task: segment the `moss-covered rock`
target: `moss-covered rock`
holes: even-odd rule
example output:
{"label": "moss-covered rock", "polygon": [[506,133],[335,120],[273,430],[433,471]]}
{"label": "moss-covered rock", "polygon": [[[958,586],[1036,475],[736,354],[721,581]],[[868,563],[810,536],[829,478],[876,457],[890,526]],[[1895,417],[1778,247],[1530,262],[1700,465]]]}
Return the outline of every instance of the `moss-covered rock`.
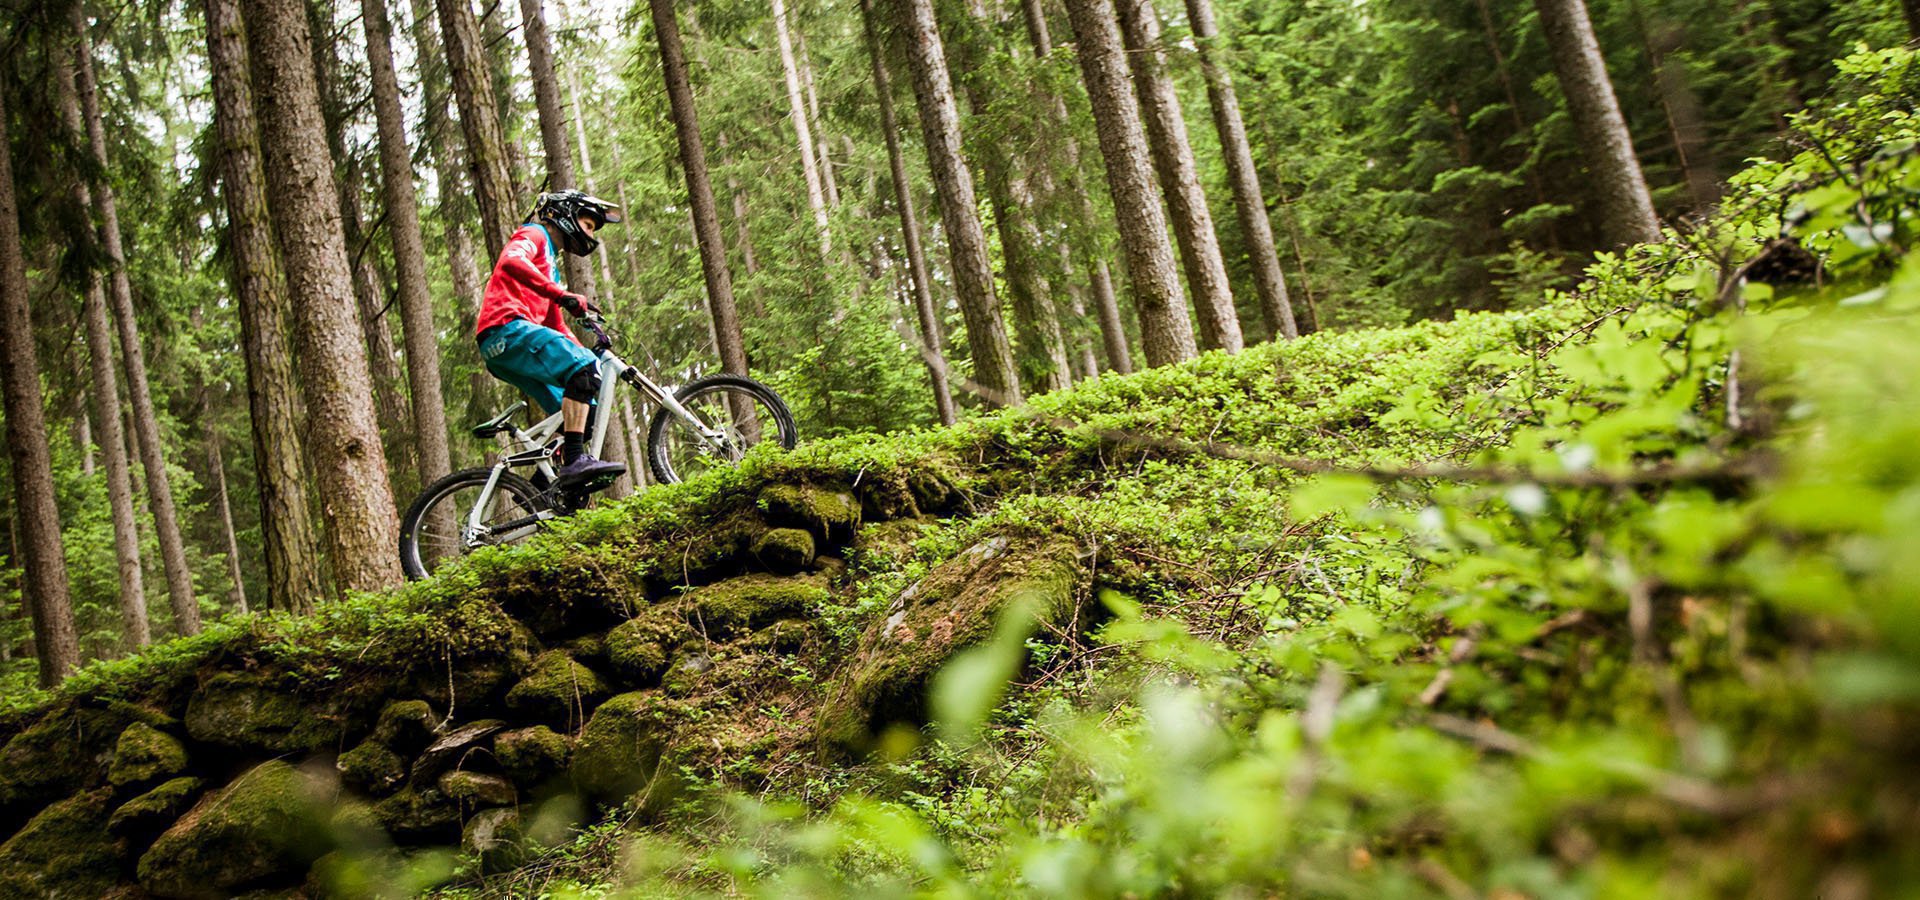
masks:
{"label": "moss-covered rock", "polygon": [[417,753],[436,738],[440,722],[427,700],[397,700],[382,707],[372,737],[397,753],[406,754]]}
{"label": "moss-covered rock", "polygon": [[506,701],[508,709],[533,721],[553,723],[580,722],[607,695],[607,689],[598,675],[559,649],[541,654],[536,660],[530,673],[507,692]]}
{"label": "moss-covered rock", "polygon": [[768,575],[746,575],[690,591],[683,600],[686,620],[710,639],[725,639],[746,633],[780,619],[803,615],[826,600],[828,591],[815,579],[784,578]]}
{"label": "moss-covered rock", "polygon": [[841,543],[849,540],[861,521],[861,504],[850,491],[839,487],[828,488],[809,484],[775,484],[763,488],[758,497],[758,504],[768,523],[776,527],[805,528],[824,543]]}
{"label": "moss-covered rock", "polygon": [[517,800],[517,792],[512,782],[502,776],[469,770],[455,770],[443,774],[438,781],[438,788],[441,793],[455,802],[463,809],[469,810],[482,808],[514,805]]}
{"label": "moss-covered rock", "polygon": [[107,825],[109,833],[117,837],[136,839],[141,841],[159,834],[185,813],[204,788],[204,783],[201,779],[183,776],[169,780],[122,805],[112,813]]}
{"label": "moss-covered rock", "polygon": [[140,711],[121,704],[99,706],[71,701],[53,708],[0,747],[0,833],[8,833],[49,802],[71,795],[81,788],[102,783],[120,735],[131,722],[140,720]]}
{"label": "moss-covered rock", "polygon": [[467,821],[462,832],[461,849],[479,862],[482,873],[490,874],[509,870],[523,863],[529,854],[529,849],[518,811],[511,808],[496,808],[480,811]]}
{"label": "moss-covered rock", "polygon": [[294,880],[303,876],[310,863],[329,850],[328,812],[335,788],[313,769],[299,769],[276,759],[254,767],[221,790],[207,795],[158,839],[137,864],[140,886],[160,897],[189,898],[230,895],[237,889],[276,879]]}
{"label": "moss-covered rock", "polygon": [[918,465],[910,468],[906,476],[909,490],[915,500],[915,505],[922,514],[944,516],[956,512],[962,504],[962,495],[945,473],[929,465]]}
{"label": "moss-covered rock", "polygon": [[373,797],[384,797],[400,787],[407,777],[407,762],[392,749],[376,740],[368,740],[341,754],[336,761],[336,767],[348,785]]}
{"label": "moss-covered rock", "polygon": [[604,634],[595,633],[580,636],[564,643],[560,648],[576,661],[593,669],[601,670],[608,664],[606,639]]}
{"label": "moss-covered rock", "polygon": [[115,887],[124,864],[123,845],[107,833],[112,791],[103,789],[84,793],[49,806],[0,847],[0,897],[90,898],[103,896]]}
{"label": "moss-covered rock", "polygon": [[135,722],[125,729],[118,740],[108,774],[109,782],[117,788],[152,784],[180,774],[186,769],[188,760],[186,749],[178,739],[143,722]]}
{"label": "moss-covered rock", "polygon": [[802,571],[813,562],[816,554],[814,539],[811,533],[803,529],[791,528],[780,528],[770,530],[759,537],[752,546],[752,552],[766,568],[777,574],[788,575]]}
{"label": "moss-covered rock", "polygon": [[374,804],[373,813],[380,824],[395,840],[410,843],[451,843],[458,835],[460,820],[458,805],[434,786],[423,789],[408,787]]}
{"label": "moss-covered rock", "polygon": [[657,683],[679,645],[693,636],[692,628],[678,618],[660,611],[651,611],[619,625],[609,633],[606,641],[609,666],[614,675],[626,683],[635,686],[647,686]]}
{"label": "moss-covered rock", "polygon": [[497,646],[490,644],[486,651],[465,656],[426,657],[415,661],[414,677],[400,688],[403,694],[423,697],[439,709],[457,709],[487,706],[498,701],[502,694],[530,669],[539,642],[531,629],[499,612],[495,611],[506,624],[498,628]]}
{"label": "moss-covered rock", "polygon": [[328,820],[328,829],[333,845],[349,852],[361,852],[381,849],[390,846],[390,840],[372,804],[356,798],[344,797],[337,804]]}
{"label": "moss-covered rock", "polygon": [[904,471],[895,470],[887,472],[869,472],[859,481],[858,492],[864,521],[869,523],[900,519],[918,518],[920,511]]}
{"label": "moss-covered rock", "polygon": [[524,786],[535,786],[566,770],[572,749],[569,739],[542,725],[500,733],[494,741],[494,756],[506,773],[517,783]]}
{"label": "moss-covered rock", "polygon": [[1065,628],[1075,619],[1084,596],[1086,572],[1073,542],[1062,537],[1011,539],[996,536],[977,544],[943,564],[898,596],[884,619],[866,630],[853,660],[820,713],[817,732],[828,744],[848,748],[863,748],[876,730],[892,722],[919,724],[925,722],[925,691],[931,675],[956,653],[991,636],[1003,609],[1023,603],[1044,626]]}
{"label": "moss-covered rock", "polygon": [[438,739],[416,757],[411,767],[410,781],[415,787],[431,785],[443,771],[458,766],[464,759],[477,752],[483,752],[489,737],[505,728],[506,722],[489,719],[475,721],[454,729]]}
{"label": "moss-covered rock", "polygon": [[234,748],[263,750],[277,754],[319,750],[339,743],[341,729],[336,718],[322,710],[311,709],[303,705],[286,686],[271,683],[263,676],[251,673],[225,672],[214,675],[196,690],[189,701],[185,718],[187,733],[196,741]]}
{"label": "moss-covered rock", "polygon": [[596,709],[575,746],[570,765],[572,780],[587,794],[597,799],[617,802],[647,787],[659,768],[661,745],[656,724],[649,714],[653,692],[639,691],[615,696]]}

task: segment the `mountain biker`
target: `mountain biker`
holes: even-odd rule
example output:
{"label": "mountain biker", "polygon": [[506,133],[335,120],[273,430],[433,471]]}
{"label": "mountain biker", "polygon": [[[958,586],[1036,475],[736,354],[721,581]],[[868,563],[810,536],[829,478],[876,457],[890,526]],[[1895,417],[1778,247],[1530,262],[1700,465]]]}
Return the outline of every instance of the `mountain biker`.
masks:
{"label": "mountain biker", "polygon": [[584,258],[600,244],[594,233],[601,227],[624,220],[617,205],[572,189],[542,193],[532,214],[505,245],[488,281],[474,332],[488,373],[529,394],[548,413],[561,412],[563,441],[556,487],[596,489],[609,485],[627,470],[624,464],[596,459],[584,447],[591,405],[601,386],[596,357],[567,327],[562,311],[581,316],[600,311],[590,298],[567,291],[560,267],[559,249]]}

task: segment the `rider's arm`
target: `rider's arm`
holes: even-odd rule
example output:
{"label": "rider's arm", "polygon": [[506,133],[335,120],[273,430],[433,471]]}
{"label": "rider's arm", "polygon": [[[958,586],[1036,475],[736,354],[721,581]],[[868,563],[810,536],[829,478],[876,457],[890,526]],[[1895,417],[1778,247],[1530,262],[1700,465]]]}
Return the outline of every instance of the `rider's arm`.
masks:
{"label": "rider's arm", "polygon": [[[568,292],[551,278],[534,260],[539,251],[535,241],[530,235],[523,232],[512,238],[503,250],[499,263],[499,270],[551,302]],[[552,314],[558,316],[557,310]]]}

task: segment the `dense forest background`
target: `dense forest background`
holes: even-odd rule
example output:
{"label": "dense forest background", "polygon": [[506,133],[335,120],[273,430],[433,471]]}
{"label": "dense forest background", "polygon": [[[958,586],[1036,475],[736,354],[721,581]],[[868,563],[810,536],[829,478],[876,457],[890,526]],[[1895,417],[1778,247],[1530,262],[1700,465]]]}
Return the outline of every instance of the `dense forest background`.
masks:
{"label": "dense forest background", "polygon": [[[490,448],[464,433],[508,401],[480,368],[469,331],[497,220],[517,221],[543,186],[568,183],[623,203],[629,217],[573,278],[609,308],[629,356],[669,382],[720,369],[728,341],[713,309],[656,22],[647,4],[392,4],[381,12],[379,51],[360,3],[322,1],[262,3],[7,3],[0,79],[21,233],[17,245],[46,415],[44,437],[80,659],[106,658],[247,608],[300,610],[323,593],[386,582],[391,572],[355,573],[330,535],[344,507],[390,518],[434,467],[476,465]],[[1178,102],[1226,271],[1230,318],[1248,344],[1282,337],[1212,118],[1206,64],[1219,65],[1236,92],[1291,314],[1306,333],[1528,306],[1616,245],[1535,4],[1473,0],[1224,0],[1212,9],[1218,36],[1197,38],[1189,6],[1145,6],[1162,32],[1128,57],[1158,60]],[[955,233],[927,142],[926,34],[909,3],[714,1],[680,6],[677,23],[749,370],[785,394],[808,438],[933,426],[950,390],[962,415],[1007,399],[1003,377],[982,370]],[[1035,395],[1100,373],[1158,362],[1128,267],[1070,11],[1035,1],[935,5],[958,131],[980,195],[978,232],[1017,360],[1014,394]],[[1891,0],[1594,0],[1586,6],[1659,218],[1682,229],[1714,208],[1723,178],[1753,157],[1786,155],[1786,116],[1826,88],[1837,56],[1907,40],[1912,12]],[[271,304],[253,292],[281,277],[242,257],[233,210],[232,139],[218,121],[221,34],[237,42],[236,7],[251,16],[254,101],[265,119],[302,62],[316,89],[341,269],[314,269],[292,259]],[[301,340],[250,353],[248,309],[294,317],[274,327],[304,334],[303,310],[324,306],[315,286],[350,304],[326,326],[358,343],[388,479],[383,499],[344,498],[315,447],[337,431],[316,386],[344,362]],[[1,651],[8,690],[46,679],[33,639],[21,496],[9,478]],[[267,195],[282,246],[320,216],[290,206],[275,165],[312,145],[270,121],[252,133],[268,163]],[[310,60],[262,59],[261,15],[307,25]],[[1118,319],[1100,322],[1096,270],[1116,283]],[[383,130],[381,84],[396,86],[398,131]],[[262,412],[306,385],[268,438]],[[1236,346],[1202,315],[1198,349]],[[483,111],[499,124],[496,143],[475,134]],[[909,264],[911,242],[926,243],[924,277]],[[424,276],[424,306],[408,296],[414,270]],[[932,301],[930,322],[915,318],[918,289]],[[902,197],[919,217],[902,234]]]}

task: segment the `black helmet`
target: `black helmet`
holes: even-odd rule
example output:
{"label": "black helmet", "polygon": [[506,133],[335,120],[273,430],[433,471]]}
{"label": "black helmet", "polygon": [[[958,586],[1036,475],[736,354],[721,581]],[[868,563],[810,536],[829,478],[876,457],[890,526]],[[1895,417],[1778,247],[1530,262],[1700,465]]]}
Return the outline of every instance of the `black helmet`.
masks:
{"label": "black helmet", "polygon": [[611,202],[571,189],[542,193],[536,205],[535,216],[544,220],[557,233],[556,239],[566,251],[579,256],[589,255],[598,247],[599,241],[586,233],[578,226],[577,218],[583,215],[593,218],[597,228],[624,221],[620,209]]}

